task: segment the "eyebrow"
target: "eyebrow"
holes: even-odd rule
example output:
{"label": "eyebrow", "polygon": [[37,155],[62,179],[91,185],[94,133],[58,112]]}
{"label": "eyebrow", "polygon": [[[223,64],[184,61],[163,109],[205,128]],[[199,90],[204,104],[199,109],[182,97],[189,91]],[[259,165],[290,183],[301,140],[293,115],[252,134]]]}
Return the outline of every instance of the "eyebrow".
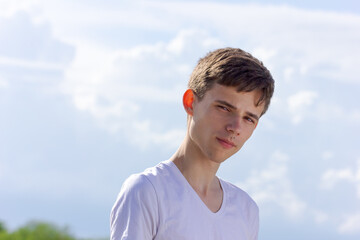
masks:
{"label": "eyebrow", "polygon": [[[224,105],[234,110],[238,110],[236,109],[238,108],[229,103],[225,101],[221,100],[216,100],[214,101],[220,104]],[[259,116],[258,116],[255,114],[247,111],[246,114],[253,118],[257,120],[259,120]]]}

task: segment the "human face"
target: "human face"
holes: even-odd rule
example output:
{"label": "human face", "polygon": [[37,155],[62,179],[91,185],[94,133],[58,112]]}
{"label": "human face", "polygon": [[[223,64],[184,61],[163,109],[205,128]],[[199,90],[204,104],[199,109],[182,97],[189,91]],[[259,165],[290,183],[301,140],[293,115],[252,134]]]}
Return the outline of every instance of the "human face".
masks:
{"label": "human face", "polygon": [[219,163],[221,163],[241,149],[244,143],[249,139],[256,127],[264,107],[263,105],[256,106],[256,103],[260,96],[259,91],[245,92],[237,92],[236,88],[216,84],[208,91],[200,101],[195,95],[192,106],[192,111],[190,115],[189,130],[190,144],[193,144],[195,150],[200,157]]}

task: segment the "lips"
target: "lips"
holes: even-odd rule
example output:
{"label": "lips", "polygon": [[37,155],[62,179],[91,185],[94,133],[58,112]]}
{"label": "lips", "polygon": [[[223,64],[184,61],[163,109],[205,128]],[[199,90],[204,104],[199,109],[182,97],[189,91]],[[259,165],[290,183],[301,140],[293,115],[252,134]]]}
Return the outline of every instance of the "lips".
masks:
{"label": "lips", "polygon": [[237,146],[232,142],[225,139],[220,138],[216,138],[218,141],[224,148],[229,149],[235,147]]}

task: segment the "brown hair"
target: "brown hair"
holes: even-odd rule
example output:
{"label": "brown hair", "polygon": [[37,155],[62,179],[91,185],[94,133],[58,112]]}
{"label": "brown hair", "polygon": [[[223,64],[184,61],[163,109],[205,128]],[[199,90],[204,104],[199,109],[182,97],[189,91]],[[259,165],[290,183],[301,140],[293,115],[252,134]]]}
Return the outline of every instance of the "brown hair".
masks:
{"label": "brown hair", "polygon": [[192,73],[188,83],[188,87],[193,90],[196,96],[201,100],[207,91],[210,90],[214,83],[226,86],[237,87],[237,91],[242,92],[250,92],[256,90],[260,91],[261,95],[256,105],[257,106],[264,103],[264,108],[262,115],[267,111],[274,91],[274,81],[268,69],[264,66],[262,62],[257,59],[250,54],[238,48],[224,48],[222,49],[218,49],[209,53],[203,58],[201,58]]}

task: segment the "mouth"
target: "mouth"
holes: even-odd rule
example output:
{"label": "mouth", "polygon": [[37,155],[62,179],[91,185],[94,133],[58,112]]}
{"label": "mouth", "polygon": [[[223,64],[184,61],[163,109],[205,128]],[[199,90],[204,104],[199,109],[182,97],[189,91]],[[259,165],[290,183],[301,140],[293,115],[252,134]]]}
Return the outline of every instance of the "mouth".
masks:
{"label": "mouth", "polygon": [[224,148],[229,149],[237,146],[232,142],[228,140],[216,137],[218,138],[216,138],[217,140]]}

